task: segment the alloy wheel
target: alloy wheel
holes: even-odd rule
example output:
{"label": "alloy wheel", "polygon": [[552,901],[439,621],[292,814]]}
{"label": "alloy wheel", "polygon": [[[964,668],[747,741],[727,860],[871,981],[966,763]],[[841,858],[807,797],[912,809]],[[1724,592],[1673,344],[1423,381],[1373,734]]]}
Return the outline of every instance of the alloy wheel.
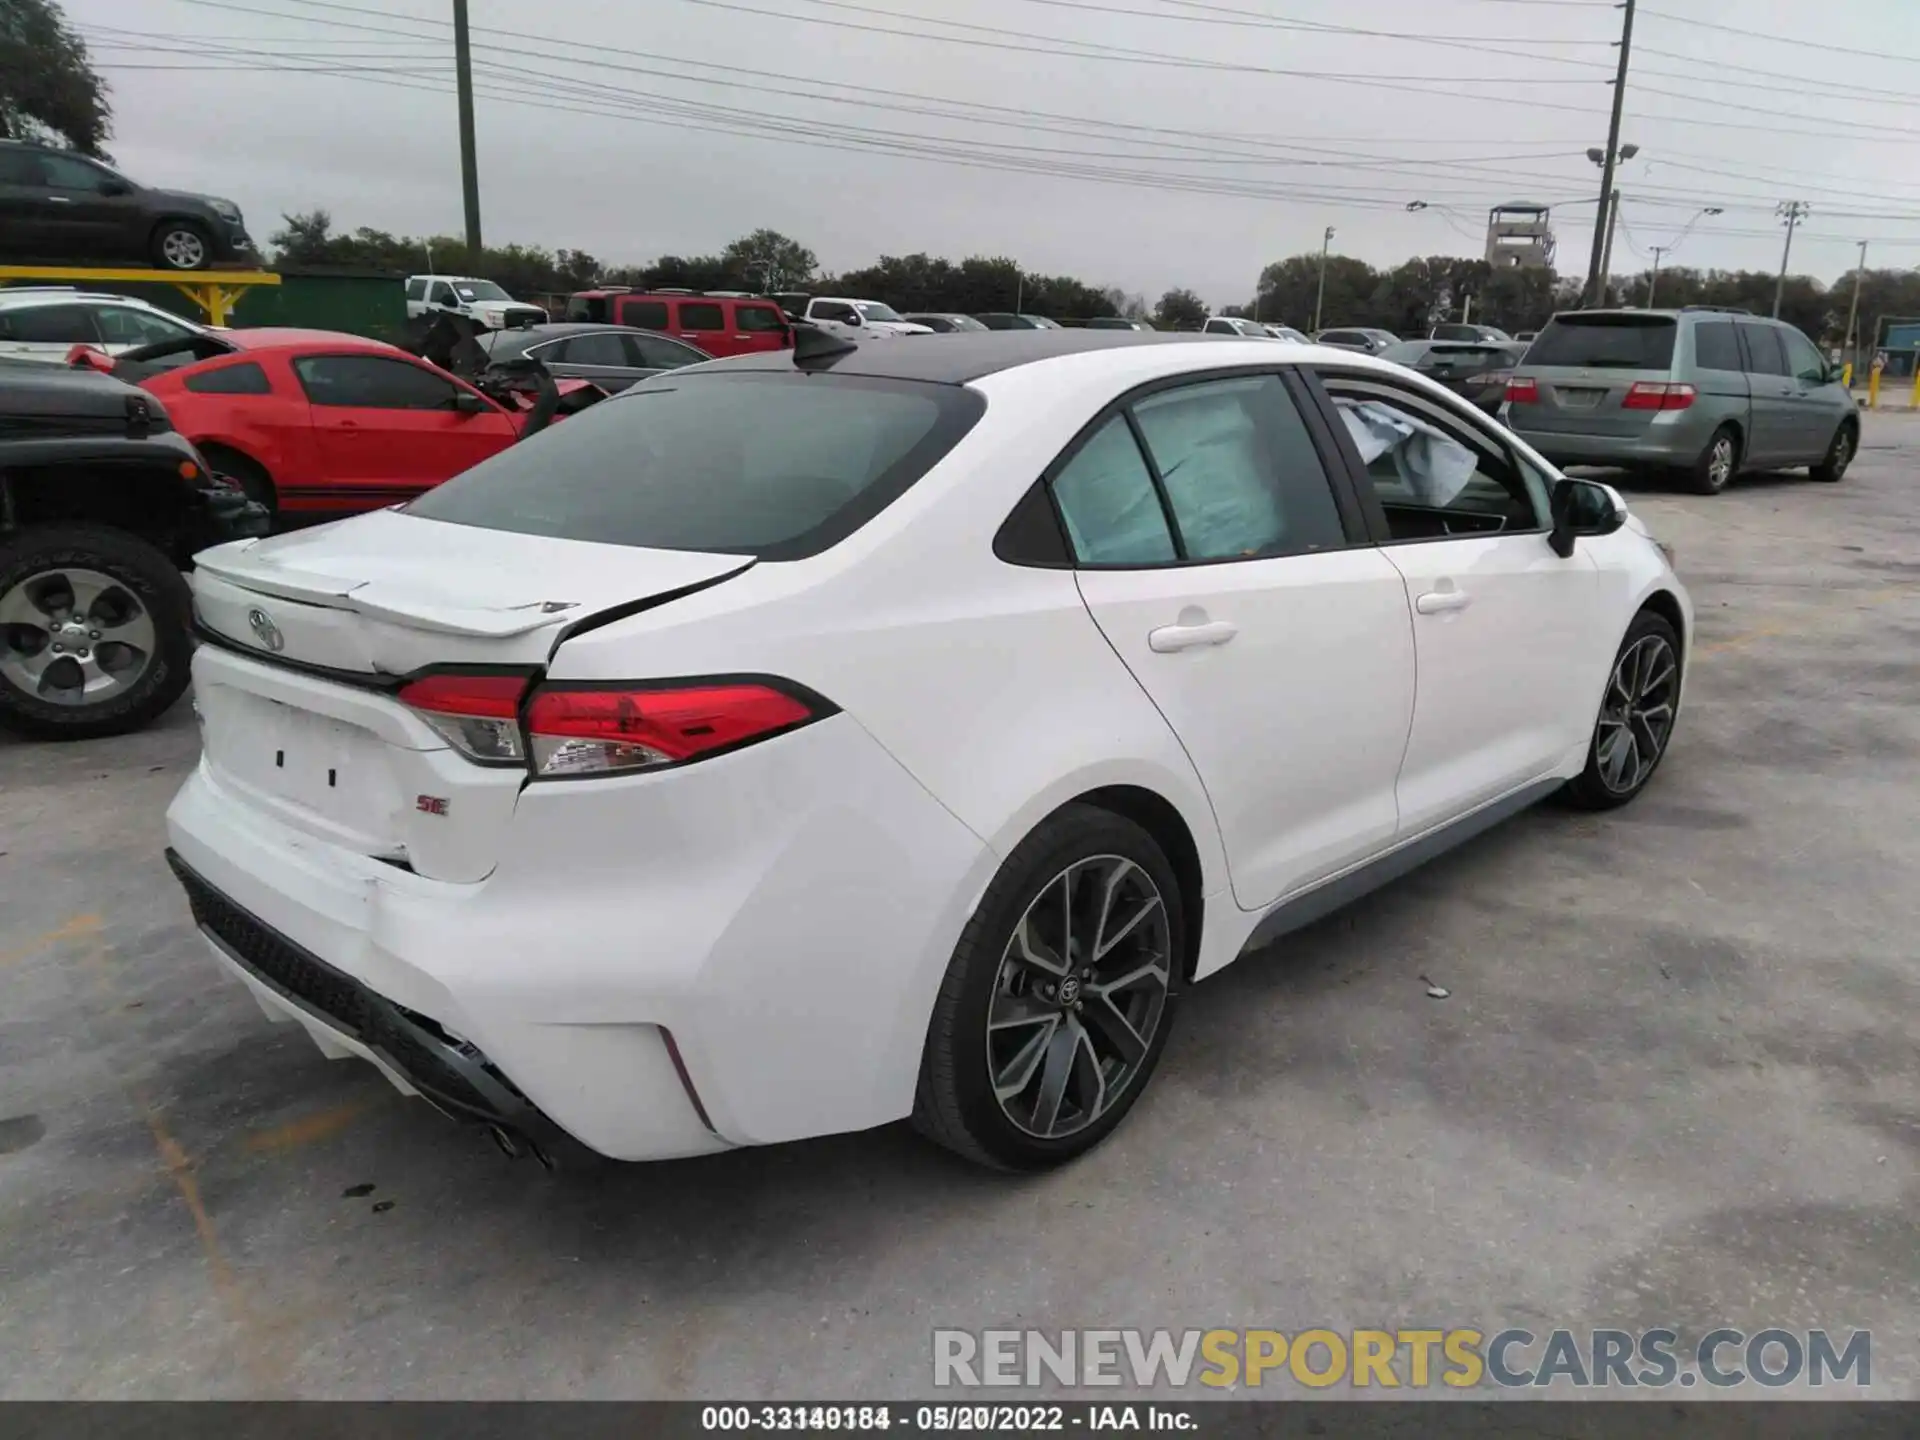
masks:
{"label": "alloy wheel", "polygon": [[1673,649],[1661,635],[1645,635],[1619,657],[1609,682],[1597,727],[1597,771],[1602,784],[1615,795],[1629,795],[1645,782],[1658,762],[1671,734],[1679,673]]}
{"label": "alloy wheel", "polygon": [[163,237],[161,247],[163,257],[171,268],[182,269],[198,269],[206,262],[206,245],[199,235],[187,229],[176,229],[169,232]]}
{"label": "alloy wheel", "polygon": [[20,691],[44,702],[65,706],[92,706],[133,689],[152,664],[159,646],[154,621],[136,594],[109,574],[85,568],[64,568],[39,572],[15,584],[0,597],[0,676]]}
{"label": "alloy wheel", "polygon": [[1708,471],[1714,489],[1722,488],[1731,480],[1735,461],[1735,447],[1731,438],[1723,435],[1714,440],[1709,454]]}
{"label": "alloy wheel", "polygon": [[1150,1051],[1165,1012],[1171,982],[1171,931],[1164,901],[1151,876],[1137,863],[1116,854],[1079,859],[1044,885],[1014,927],[996,974],[987,1021],[987,1061],[996,1099],[1005,1117],[1027,1135],[1058,1140],[1091,1126],[1127,1091]]}
{"label": "alloy wheel", "polygon": [[1836,436],[1827,463],[1827,468],[1837,480],[1844,472],[1852,459],[1853,443],[1851,432],[1843,426]]}

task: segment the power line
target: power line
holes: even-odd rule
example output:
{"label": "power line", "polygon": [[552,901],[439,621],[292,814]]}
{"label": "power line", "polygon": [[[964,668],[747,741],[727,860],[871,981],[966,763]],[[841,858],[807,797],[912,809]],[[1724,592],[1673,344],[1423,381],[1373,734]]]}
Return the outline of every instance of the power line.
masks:
{"label": "power line", "polygon": [[[780,73],[703,60],[475,27],[475,32],[503,35],[516,41],[512,46],[478,46],[514,55],[549,59],[572,65],[590,64],[597,70],[612,70],[682,83],[785,94],[822,102],[856,105],[1028,128],[1035,119],[1093,128],[1299,150],[1340,157],[1349,153],[1324,145],[1242,133],[1190,130],[1073,116],[1021,107],[942,99],[909,92]],[[375,26],[281,14],[217,0],[180,0],[202,7],[393,36],[408,34]],[[608,56],[646,57],[669,65],[707,69],[751,78],[751,85],[609,60]],[[1353,144],[1459,145],[1466,142],[1420,137],[1353,137]],[[850,99],[825,92],[826,87],[921,102],[913,106]],[[382,12],[312,0],[293,0],[320,9],[387,18]],[[532,50],[535,42],[591,51],[590,60]],[[765,85],[767,79],[804,87],[788,91]],[[1548,147],[1579,142],[1516,141]],[[948,106],[948,111],[928,109],[928,105]],[[429,25],[442,22],[409,21]]]}
{"label": "power line", "polygon": [[1788,45],[1798,49],[1807,49],[1889,61],[1895,63],[1920,65],[1920,57],[1893,55],[1881,50],[1855,48],[1772,34],[1743,27],[1735,27],[1648,9],[1644,15],[1671,23],[1740,36],[1744,38]]}
{"label": "power line", "polygon": [[[1166,174],[1057,163],[1043,164],[1005,155],[984,155],[961,148],[846,137],[827,138],[805,126],[744,126],[654,118],[634,111],[533,100],[518,91],[476,87],[476,93],[498,101],[541,110],[622,119],[645,124],[671,124],[681,129],[787,141],[812,148],[919,158],[971,168],[1122,184],[1142,188],[1267,200],[1289,200],[1341,208],[1399,210],[1404,206],[1404,194],[1372,196],[1221,182],[1202,182]],[[316,72],[316,67],[298,64],[251,64],[226,66],[199,65],[104,67],[149,69]],[[417,85],[356,73],[345,73],[341,78],[450,96],[453,88],[443,85]],[[501,69],[508,80],[520,78],[518,71]],[[330,67],[318,73],[336,73]]]}
{"label": "power line", "polygon": [[1611,44],[1607,40],[1527,37],[1467,37],[1383,30],[1276,16],[1191,0],[1167,0],[1188,9],[1207,13],[1187,15],[1124,8],[1085,0],[1025,0],[1029,3],[1068,9],[1186,23],[1218,25],[1369,38],[1381,38],[1604,69],[1605,64],[1501,48],[1511,43],[1604,46]]}

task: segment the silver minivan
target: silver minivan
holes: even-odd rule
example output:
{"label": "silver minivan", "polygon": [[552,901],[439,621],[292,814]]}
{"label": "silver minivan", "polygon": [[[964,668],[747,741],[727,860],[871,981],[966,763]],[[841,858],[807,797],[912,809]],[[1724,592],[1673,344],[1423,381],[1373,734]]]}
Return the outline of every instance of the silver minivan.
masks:
{"label": "silver minivan", "polygon": [[1692,307],[1672,311],[1598,310],[1556,314],[1514,369],[1501,413],[1507,424],[1555,464],[1675,468],[1697,493],[1718,493],[1741,471],[1809,466],[1814,480],[1839,481],[1859,446],[1860,423],[1857,405],[1839,379],[1840,373],[1800,331],[1784,322],[1725,310]]}

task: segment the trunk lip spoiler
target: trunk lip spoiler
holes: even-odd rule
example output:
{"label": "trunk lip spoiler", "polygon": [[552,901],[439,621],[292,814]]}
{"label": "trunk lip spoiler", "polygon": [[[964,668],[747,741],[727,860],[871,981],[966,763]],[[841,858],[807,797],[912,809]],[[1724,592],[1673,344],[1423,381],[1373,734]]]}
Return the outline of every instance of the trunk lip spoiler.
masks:
{"label": "trunk lip spoiler", "polygon": [[[428,674],[449,672],[526,675],[531,682],[544,667],[537,664],[499,664],[456,662],[434,663],[406,672],[348,670],[304,661],[259,649],[211,626],[196,612],[191,629],[195,640],[263,664],[358,689],[386,693],[397,692],[410,682]],[[576,636],[702,591],[738,576],[758,562],[750,558],[743,565],[719,575],[636,600],[617,603],[567,623],[554,616],[545,623],[559,627],[546,656],[549,663],[561,645]],[[319,609],[339,609],[289,597],[278,597]]]}

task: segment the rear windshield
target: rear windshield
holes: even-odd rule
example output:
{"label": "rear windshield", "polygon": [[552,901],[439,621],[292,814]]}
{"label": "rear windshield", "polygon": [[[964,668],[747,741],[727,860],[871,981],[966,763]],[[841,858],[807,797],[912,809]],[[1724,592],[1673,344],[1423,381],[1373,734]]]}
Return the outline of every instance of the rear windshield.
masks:
{"label": "rear windshield", "polygon": [[1670,367],[1676,331],[1672,317],[1621,315],[1588,316],[1555,317],[1527,351],[1524,362],[1531,366],[1664,370]]}
{"label": "rear windshield", "polygon": [[976,392],[956,386],[787,371],[665,376],[643,382],[508,449],[410,503],[409,512],[431,519],[517,533],[640,547],[750,555],[767,560],[797,559],[817,553],[858,530],[933,467],[978,420],[985,403]]}

